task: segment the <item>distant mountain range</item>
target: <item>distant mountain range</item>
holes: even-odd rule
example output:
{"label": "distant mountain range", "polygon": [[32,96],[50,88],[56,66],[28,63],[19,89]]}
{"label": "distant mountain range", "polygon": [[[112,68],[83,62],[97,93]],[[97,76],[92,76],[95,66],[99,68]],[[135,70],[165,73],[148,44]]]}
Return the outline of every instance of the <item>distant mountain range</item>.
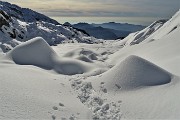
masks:
{"label": "distant mountain range", "polygon": [[65,23],[64,24],[64,25],[69,26],[71,26],[78,29],[83,30],[88,34],[91,36],[93,36],[99,39],[107,39],[105,40],[111,39],[109,40],[115,39],[119,39],[120,37],[120,39],[124,38],[130,34],[130,33],[134,32],[139,31],[145,28],[145,26],[139,25],[130,24],[126,23],[117,23],[113,22],[98,24],[96,24],[92,23],[94,24],[83,23],[79,23],[71,25],[71,24],[67,22]]}

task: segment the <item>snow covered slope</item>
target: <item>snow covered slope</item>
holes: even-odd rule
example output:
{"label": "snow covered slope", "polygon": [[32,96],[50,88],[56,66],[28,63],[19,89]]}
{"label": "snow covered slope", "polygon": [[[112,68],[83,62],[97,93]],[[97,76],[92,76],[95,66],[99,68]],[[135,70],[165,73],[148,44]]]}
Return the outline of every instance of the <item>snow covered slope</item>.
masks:
{"label": "snow covered slope", "polygon": [[5,11],[5,12],[11,16],[16,18],[22,21],[28,22],[41,21],[45,21],[49,23],[52,23],[57,25],[60,24],[56,21],[44,15],[34,11],[28,8],[22,8],[14,4],[13,4],[6,2],[0,1],[0,9]]}
{"label": "snow covered slope", "polygon": [[142,30],[134,33],[132,33],[127,37],[121,41],[123,45],[128,46],[126,45],[131,45],[138,44],[144,41],[149,42],[154,40],[159,39],[165,36],[174,30],[178,28],[180,24],[179,17],[180,11],[178,11],[171,19],[166,22],[168,20],[160,20],[153,23],[149,26]]}
{"label": "snow covered slope", "polygon": [[1,16],[0,35],[2,36],[0,39],[0,48],[4,51],[2,52],[6,52],[10,50],[17,45],[22,43],[22,42],[26,41],[35,37],[41,37],[45,39],[50,45],[54,45],[65,42],[73,42],[90,43],[94,43],[100,41],[93,37],[89,37],[89,36],[69,26],[64,26],[60,24],[48,17],[36,12],[29,9],[21,8],[15,5],[13,5],[9,3],[0,1],[0,18]]}
{"label": "snow covered slope", "polygon": [[[9,119],[16,119],[20,120],[25,119],[33,119],[42,120],[46,119],[57,120],[63,120],[68,119],[72,120],[87,119],[99,120],[142,119],[180,119],[180,61],[180,40],[180,29],[179,25],[180,17],[180,10],[168,21],[162,25],[158,24],[152,26],[155,28],[159,28],[143,40],[138,44],[123,46],[122,41],[107,41],[97,44],[87,44],[81,43],[59,44],[56,46],[50,46],[42,37],[37,37],[21,43],[5,54],[0,52],[0,119],[4,120]],[[3,29],[6,30],[4,27],[10,28],[7,22],[12,21],[2,12],[3,16],[1,20],[3,21]],[[144,31],[143,35],[146,35]],[[161,26],[160,28],[156,26]],[[9,34],[8,32],[3,32]]]}
{"label": "snow covered slope", "polygon": [[167,20],[158,20],[160,21],[156,21],[149,26],[142,30],[134,33],[132,33],[124,39],[123,38],[122,42],[125,46],[130,45],[138,44],[143,41],[147,38],[162,26],[166,21]]}
{"label": "snow covered slope", "polygon": [[145,42],[149,42],[153,40],[157,40],[162,38],[166,36],[172,32],[176,29],[180,27],[180,10],[169,20],[159,29],[153,34],[148,37]]}
{"label": "snow covered slope", "polygon": [[[93,89],[99,92],[99,94],[110,102],[121,100],[122,102],[121,106],[122,118],[127,119],[180,119],[180,105],[178,101],[180,100],[180,96],[178,92],[176,92],[180,90],[180,82],[179,84],[180,76],[180,55],[178,51],[180,51],[179,45],[180,31],[179,23],[180,19],[180,10],[176,14],[159,29],[152,34],[153,38],[159,38],[149,42],[148,38],[143,41],[145,42],[135,45],[131,46],[127,46],[121,49],[117,52],[109,56],[108,62],[115,65],[114,67],[101,75],[89,78],[87,81],[92,83]],[[172,29],[176,26],[176,29]]]}

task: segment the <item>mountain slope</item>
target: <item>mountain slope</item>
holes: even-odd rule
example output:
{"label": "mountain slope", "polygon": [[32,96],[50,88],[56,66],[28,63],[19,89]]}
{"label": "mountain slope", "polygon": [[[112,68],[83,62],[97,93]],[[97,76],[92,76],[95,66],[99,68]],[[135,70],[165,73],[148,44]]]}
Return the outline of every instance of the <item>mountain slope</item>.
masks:
{"label": "mountain slope", "polygon": [[180,9],[171,19],[167,21],[168,20],[162,20],[156,21],[149,26],[142,30],[134,33],[132,33],[127,37],[121,41],[122,44],[126,46],[131,45],[147,42],[149,42],[160,39],[167,35],[179,27],[180,25],[179,16],[180,18]]}
{"label": "mountain slope", "polygon": [[83,33],[69,26],[64,26],[60,24],[48,17],[33,11],[29,9],[21,8],[15,5],[13,5],[9,3],[0,1],[0,6],[1,10],[0,11],[1,20],[0,31],[1,29],[0,34],[2,36],[0,39],[0,46],[4,53],[10,50],[17,45],[22,43],[22,42],[26,41],[35,37],[41,37],[45,39],[50,45],[54,45],[65,42],[74,42],[89,43],[93,43],[98,42],[98,40]]}
{"label": "mountain slope", "polygon": [[100,27],[94,27],[93,25],[86,23],[80,23],[72,25],[74,28],[80,29],[85,31],[90,35],[100,39],[109,39],[109,40],[113,39],[117,39],[118,37],[117,38],[116,34],[114,34],[111,30]]}
{"label": "mountain slope", "polygon": [[142,30],[135,33],[132,33],[124,39],[123,38],[122,43],[124,43],[124,45],[131,45],[138,44],[143,41],[156,31],[161,27],[163,26],[163,24],[167,21],[165,20],[158,20],[160,21],[156,21],[149,26]]}
{"label": "mountain slope", "polygon": [[180,16],[180,8],[178,12],[176,12],[176,14],[169,20],[159,29],[154,33],[147,38],[148,39],[144,41],[146,42],[149,42],[153,40],[157,40],[162,38],[166,36],[172,32],[180,27],[180,20],[179,22]]}
{"label": "mountain slope", "polygon": [[45,21],[49,23],[54,23],[52,24],[58,25],[59,23],[57,21],[50,18],[44,15],[34,11],[28,8],[22,8],[16,5],[6,2],[0,1],[0,9],[5,11],[7,14],[20,20],[26,22],[42,21]]}

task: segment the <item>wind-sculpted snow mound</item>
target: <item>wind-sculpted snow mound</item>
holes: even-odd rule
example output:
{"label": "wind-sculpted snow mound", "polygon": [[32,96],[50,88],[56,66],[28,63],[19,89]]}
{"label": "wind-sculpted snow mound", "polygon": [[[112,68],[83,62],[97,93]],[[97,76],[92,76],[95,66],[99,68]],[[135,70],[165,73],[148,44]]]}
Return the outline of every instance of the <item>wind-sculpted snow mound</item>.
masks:
{"label": "wind-sculpted snow mound", "polygon": [[59,58],[56,54],[44,39],[38,37],[33,39],[32,39],[16,47],[7,54],[7,56],[13,60],[16,64],[25,65],[32,65],[43,68],[43,69],[52,70],[56,71],[58,73],[67,75],[82,74],[88,72],[89,72],[94,68],[93,65],[91,65],[82,61],[77,60],[70,58],[72,59],[64,58]]}
{"label": "wind-sculpted snow mound", "polygon": [[52,69],[53,65],[53,59],[52,59],[55,54],[55,53],[50,47],[43,39],[39,37],[40,38],[35,38],[28,41],[18,46],[7,54],[10,56],[11,56],[12,60],[17,64],[28,65],[33,65],[48,69]]}
{"label": "wind-sculpted snow mound", "polygon": [[[100,77],[101,82],[104,82],[108,90],[119,89],[123,91],[124,90],[133,90],[145,87],[156,86],[166,84],[170,82],[171,82],[171,74],[161,68],[150,62],[144,59],[134,55],[132,55],[128,57],[119,64],[107,72],[103,74],[102,73],[102,77]],[[96,82],[95,80],[94,82]]]}

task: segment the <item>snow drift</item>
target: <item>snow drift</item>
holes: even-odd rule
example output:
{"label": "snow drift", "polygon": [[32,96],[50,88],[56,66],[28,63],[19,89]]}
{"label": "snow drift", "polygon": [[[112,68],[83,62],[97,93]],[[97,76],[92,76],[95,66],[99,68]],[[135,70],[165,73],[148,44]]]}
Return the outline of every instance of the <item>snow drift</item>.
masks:
{"label": "snow drift", "polygon": [[171,82],[171,74],[161,68],[150,62],[144,59],[134,55],[131,55],[117,65],[113,68],[107,72],[103,74],[101,78],[97,78],[102,82],[105,82],[105,86],[106,86],[108,90],[118,89],[125,90],[132,90],[141,88],[146,87],[161,85]]}
{"label": "snow drift", "polygon": [[55,53],[43,39],[39,37],[40,38],[35,38],[24,43],[18,46],[7,54],[10,56],[11,56],[12,60],[17,64],[26,65],[33,65],[41,67],[47,69],[52,69],[53,65],[53,59],[52,59],[55,54]]}
{"label": "snow drift", "polygon": [[80,74],[91,71],[93,68],[93,66],[89,64],[82,61],[74,60],[76,59],[59,58],[49,45],[45,41],[45,40],[39,37],[32,39],[16,47],[7,54],[7,56],[13,60],[16,64],[25,65],[32,65],[46,69],[50,70],[54,70],[59,73],[62,74],[69,75]]}

